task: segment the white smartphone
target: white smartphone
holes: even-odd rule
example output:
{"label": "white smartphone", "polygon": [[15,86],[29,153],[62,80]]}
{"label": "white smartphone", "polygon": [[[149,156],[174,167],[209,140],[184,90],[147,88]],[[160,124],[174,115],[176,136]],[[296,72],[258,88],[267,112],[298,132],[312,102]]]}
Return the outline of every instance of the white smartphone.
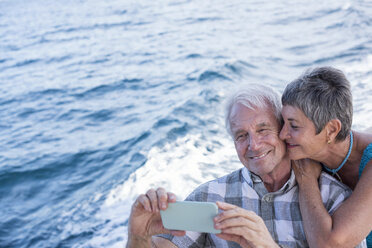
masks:
{"label": "white smartphone", "polygon": [[178,201],[176,202],[168,204],[168,209],[160,211],[161,216],[164,227],[171,230],[178,230],[193,231],[209,233],[220,233],[221,231],[214,228],[214,224],[213,219],[218,213],[218,208],[216,204],[211,202],[204,202],[182,201]]}

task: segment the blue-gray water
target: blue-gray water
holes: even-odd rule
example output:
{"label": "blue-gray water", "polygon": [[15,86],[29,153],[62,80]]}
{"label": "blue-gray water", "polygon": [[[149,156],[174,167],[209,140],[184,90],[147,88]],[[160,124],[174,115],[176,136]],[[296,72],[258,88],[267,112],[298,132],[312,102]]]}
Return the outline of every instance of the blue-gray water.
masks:
{"label": "blue-gray water", "polygon": [[285,85],[310,66],[330,65],[343,69],[351,82],[354,96],[354,128],[361,130],[371,127],[372,101],[372,5],[369,1],[317,1],[304,2],[299,0],[281,1],[222,1],[170,0],[152,1],[124,0],[103,1],[69,0],[65,1],[37,0],[0,0],[0,247],[122,247],[127,239],[127,222],[130,206],[137,195],[150,187],[164,186],[182,198],[200,183],[226,173],[240,166],[224,128],[223,117],[223,103],[226,96],[236,86],[251,82],[266,84],[282,91]]}

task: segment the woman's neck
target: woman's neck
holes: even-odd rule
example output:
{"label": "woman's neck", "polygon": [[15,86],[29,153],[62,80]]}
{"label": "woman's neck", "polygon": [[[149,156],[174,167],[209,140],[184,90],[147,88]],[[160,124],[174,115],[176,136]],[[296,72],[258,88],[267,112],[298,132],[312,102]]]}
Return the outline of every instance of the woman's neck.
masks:
{"label": "woman's neck", "polygon": [[[361,157],[360,153],[358,148],[359,144],[358,134],[355,132],[353,132],[353,142],[350,155],[344,165],[337,173],[342,182],[348,186],[353,190],[357,184],[358,178],[359,165]],[[335,144],[327,149],[329,156],[321,163],[325,166],[330,169],[336,169],[345,158],[348,152],[350,145],[350,136],[343,141]]]}
{"label": "woman's neck", "polygon": [[[351,159],[353,154],[353,149],[354,151],[356,145],[354,141],[351,148],[350,145],[350,135],[348,135],[346,139],[342,141],[334,142],[330,144],[327,145],[324,153],[322,153],[322,158],[319,159],[320,162],[329,169],[335,169],[339,168],[342,163],[346,159],[344,166],[348,164]],[[348,157],[349,149],[352,149],[349,155]]]}

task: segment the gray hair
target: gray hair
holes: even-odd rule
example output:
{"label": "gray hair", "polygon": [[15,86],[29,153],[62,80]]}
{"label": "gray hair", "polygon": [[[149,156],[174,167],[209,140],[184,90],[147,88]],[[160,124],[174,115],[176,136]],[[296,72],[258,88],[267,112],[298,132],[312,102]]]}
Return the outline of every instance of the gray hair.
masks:
{"label": "gray hair", "polygon": [[225,115],[225,123],[228,133],[232,136],[231,128],[230,123],[230,117],[232,109],[235,104],[239,103],[251,109],[271,107],[276,118],[281,127],[283,123],[281,113],[282,105],[280,101],[280,96],[276,91],[269,87],[257,84],[249,84],[238,90],[229,97],[226,104]]}
{"label": "gray hair", "polygon": [[282,105],[291,105],[300,109],[314,124],[316,129],[316,134],[320,133],[328,122],[333,119],[338,119],[342,124],[341,130],[336,137],[336,141],[342,141],[347,137],[351,130],[353,110],[352,100],[352,96],[349,82],[341,70],[330,67],[321,67],[313,69],[309,69],[301,76],[289,84],[287,86],[282,96]]}

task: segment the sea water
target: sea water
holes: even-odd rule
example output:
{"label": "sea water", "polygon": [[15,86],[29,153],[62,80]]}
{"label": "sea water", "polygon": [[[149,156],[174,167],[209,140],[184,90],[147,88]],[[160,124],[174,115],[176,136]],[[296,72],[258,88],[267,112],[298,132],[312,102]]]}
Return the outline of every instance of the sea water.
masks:
{"label": "sea water", "polygon": [[372,3],[366,0],[358,1],[341,0],[304,2],[297,0],[279,1],[233,0],[229,1],[163,0],[158,1],[128,0],[95,1],[79,0],[54,1],[48,0],[0,0],[0,247],[123,247],[127,239],[127,225],[131,205],[136,197],[150,188],[163,187],[175,193],[181,200],[199,184],[223,175],[240,167],[232,142],[224,127],[224,101],[234,88],[250,83],[257,83],[270,86],[282,93],[286,84],[310,67],[330,65],[343,70],[351,82],[354,98],[354,129],[365,130],[371,126],[372,102]]}

